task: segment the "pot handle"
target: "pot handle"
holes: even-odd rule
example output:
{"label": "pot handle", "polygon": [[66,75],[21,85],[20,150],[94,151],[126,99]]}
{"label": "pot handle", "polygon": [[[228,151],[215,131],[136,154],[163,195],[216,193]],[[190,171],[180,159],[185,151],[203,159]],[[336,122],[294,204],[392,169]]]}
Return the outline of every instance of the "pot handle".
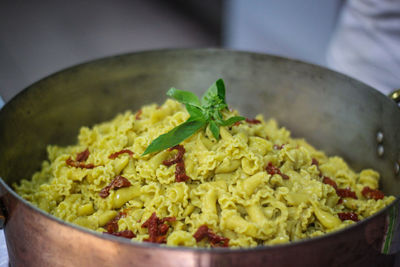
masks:
{"label": "pot handle", "polygon": [[390,208],[386,218],[386,228],[382,246],[381,251],[384,254],[395,254],[400,252],[400,199],[397,199],[393,205]]}
{"label": "pot handle", "polygon": [[[5,223],[6,218],[4,214],[2,206],[1,199],[0,200],[0,229],[3,229],[3,227]],[[0,110],[4,104],[4,102],[1,96],[0,97]]]}
{"label": "pot handle", "polygon": [[[397,199],[389,210],[386,220],[386,229],[382,246],[381,252],[384,254],[394,254],[400,251],[400,199]],[[388,96],[400,106],[400,89],[392,91]]]}
{"label": "pot handle", "polygon": [[[3,229],[6,219],[5,213],[4,210],[2,200],[0,196],[0,229]],[[0,97],[0,110],[3,107],[4,103],[4,102],[1,96]]]}

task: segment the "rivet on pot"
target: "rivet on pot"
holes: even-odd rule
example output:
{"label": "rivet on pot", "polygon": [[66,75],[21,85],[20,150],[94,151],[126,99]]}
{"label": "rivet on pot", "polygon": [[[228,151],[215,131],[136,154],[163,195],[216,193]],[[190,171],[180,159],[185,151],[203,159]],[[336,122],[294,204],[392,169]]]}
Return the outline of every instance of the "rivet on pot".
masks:
{"label": "rivet on pot", "polygon": [[384,136],[382,132],[380,131],[378,131],[376,137],[376,139],[378,143],[382,143],[383,141]]}
{"label": "rivet on pot", "polygon": [[379,157],[382,157],[384,154],[384,147],[382,145],[378,145],[377,149],[377,153]]}
{"label": "rivet on pot", "polygon": [[395,162],[394,169],[395,174],[398,175],[400,171],[400,167],[398,162]]}

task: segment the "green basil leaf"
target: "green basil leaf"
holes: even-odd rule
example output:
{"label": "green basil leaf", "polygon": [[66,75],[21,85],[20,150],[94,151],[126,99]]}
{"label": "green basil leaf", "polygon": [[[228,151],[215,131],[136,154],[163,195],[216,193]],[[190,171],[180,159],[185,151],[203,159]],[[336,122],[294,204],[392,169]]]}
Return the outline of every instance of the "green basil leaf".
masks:
{"label": "green basil leaf", "polygon": [[239,121],[245,120],[245,118],[241,116],[235,116],[233,117],[232,117],[226,120],[220,121],[219,124],[221,126],[229,126]]}
{"label": "green basil leaf", "polygon": [[218,102],[226,104],[225,101],[225,87],[224,83],[222,79],[220,79],[213,83],[202,97],[201,99],[201,103],[203,106],[208,105],[213,102],[218,103]]}
{"label": "green basil leaf", "polygon": [[193,120],[206,120],[205,116],[201,108],[188,104],[186,104],[186,108],[189,114],[190,114],[190,118]]}
{"label": "green basil leaf", "polygon": [[226,104],[225,95],[226,92],[225,87],[224,81],[222,79],[218,79],[216,82],[217,89],[217,93],[220,99],[223,100],[223,103]]}
{"label": "green basil leaf", "polygon": [[222,110],[227,109],[228,105],[227,107],[227,104],[223,103],[220,103],[219,105],[218,103],[217,110],[221,111]]}
{"label": "green basil leaf", "polygon": [[149,146],[147,147],[142,156],[151,153],[161,151],[179,144],[181,142],[192,135],[205,125],[207,123],[203,120],[192,120],[190,117],[187,121],[179,125],[170,131],[164,134],[153,140]]}
{"label": "green basil leaf", "polygon": [[188,104],[199,107],[201,106],[200,102],[198,98],[194,93],[187,91],[179,90],[175,88],[170,88],[167,93],[167,95],[173,98],[181,103],[186,104],[184,105]]}
{"label": "green basil leaf", "polygon": [[213,114],[213,118],[218,121],[222,121],[223,119],[222,115],[219,110],[214,110]]}
{"label": "green basil leaf", "polygon": [[214,121],[210,121],[209,126],[212,133],[216,140],[219,140],[220,134],[219,126],[217,126],[217,125]]}
{"label": "green basil leaf", "polygon": [[220,126],[229,126],[237,122],[246,119],[243,117],[235,116],[223,121],[223,117],[220,111],[227,109],[225,97],[226,92],[224,83],[222,79],[220,79],[213,83],[202,97],[200,101],[196,95],[190,92],[171,88],[167,93],[167,95],[184,104],[190,116],[187,121],[155,139],[150,144],[142,155],[160,151],[174,146],[178,144],[195,133],[199,129],[208,125],[214,137],[219,141],[220,135]]}

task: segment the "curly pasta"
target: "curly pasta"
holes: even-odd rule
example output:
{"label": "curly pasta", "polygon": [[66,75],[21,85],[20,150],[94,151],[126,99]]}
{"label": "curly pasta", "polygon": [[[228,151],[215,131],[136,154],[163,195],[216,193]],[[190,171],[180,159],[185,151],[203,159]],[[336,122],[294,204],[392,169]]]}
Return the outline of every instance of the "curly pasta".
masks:
{"label": "curly pasta", "polygon": [[[185,121],[189,116],[182,105],[172,100],[168,100],[161,106],[151,105],[143,107],[139,113],[125,112],[111,121],[102,123],[90,128],[81,128],[76,145],[66,147],[48,146],[48,160],[43,162],[41,170],[33,175],[31,180],[22,180],[20,184],[13,184],[17,193],[43,210],[63,220],[100,232],[106,232],[115,227],[119,233],[130,233],[128,237],[138,241],[153,240],[150,232],[155,231],[164,237],[160,240],[171,246],[208,247],[215,244],[208,240],[229,240],[229,247],[243,247],[278,244],[321,235],[340,229],[355,222],[354,218],[360,220],[378,211],[393,201],[393,196],[376,197],[379,181],[379,173],[369,169],[356,173],[339,157],[329,157],[314,148],[302,139],[293,139],[285,128],[279,128],[275,120],[265,121],[260,114],[254,120],[238,123],[231,127],[220,127],[221,139],[217,141],[208,129],[196,133],[181,143],[185,150],[182,160],[189,180],[181,182],[176,181],[177,164],[163,164],[176,155],[178,151],[168,150],[144,156],[140,156],[152,140]],[[76,155],[86,149],[90,152],[87,159],[77,158],[72,166],[65,162],[72,162]],[[209,238],[202,239],[194,237],[197,230],[204,226],[202,235]],[[79,167],[83,160],[95,166],[92,168]],[[236,115],[237,111],[225,111],[224,117]],[[100,196],[100,192],[108,185],[107,194]],[[370,190],[376,194],[365,193],[366,187]],[[128,180],[116,180],[118,176]]]}

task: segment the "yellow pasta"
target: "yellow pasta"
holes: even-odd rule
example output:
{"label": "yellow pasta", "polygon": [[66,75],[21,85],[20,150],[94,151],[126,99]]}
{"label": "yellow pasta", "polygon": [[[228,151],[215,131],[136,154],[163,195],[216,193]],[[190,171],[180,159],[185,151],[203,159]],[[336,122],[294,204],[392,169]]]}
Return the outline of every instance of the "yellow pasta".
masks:
{"label": "yellow pasta", "polygon": [[[152,140],[187,120],[189,115],[180,103],[168,99],[162,106],[150,105],[142,107],[140,116],[129,111],[119,115],[111,121],[96,125],[91,128],[81,127],[77,144],[68,147],[48,146],[48,160],[43,163],[40,171],[34,174],[31,180],[25,180],[13,185],[17,193],[41,209],[66,221],[100,232],[106,232],[113,219],[118,231],[130,231],[134,236],[133,241],[148,241],[150,237],[149,229],[144,226],[154,213],[159,219],[168,218],[164,242],[171,246],[210,247],[208,239],[196,240],[195,235],[198,229],[204,225],[219,237],[229,238],[229,247],[243,247],[278,244],[317,236],[340,229],[356,222],[340,215],[352,213],[362,219],[375,213],[392,202],[395,198],[389,195],[379,199],[370,198],[362,191],[368,186],[371,190],[378,189],[380,175],[370,168],[356,174],[340,157],[329,157],[314,148],[302,139],[291,138],[288,129],[278,127],[276,120],[265,121],[261,114],[256,117],[259,123],[242,122],[233,126],[220,128],[221,139],[216,141],[209,129],[200,130],[180,144],[186,149],[182,159],[189,181],[180,182],[176,180],[176,164],[165,165],[165,161],[177,156],[177,150],[166,150],[144,156],[140,156]],[[70,167],[66,162],[86,149],[90,152],[83,164],[94,164],[93,168]],[[121,188],[110,185],[119,177],[125,178],[130,184]],[[340,197],[340,189],[346,189],[355,194],[350,197]],[[225,118],[237,115],[237,111],[223,111]],[[126,150],[134,153],[121,153],[114,157],[109,155]]]}

